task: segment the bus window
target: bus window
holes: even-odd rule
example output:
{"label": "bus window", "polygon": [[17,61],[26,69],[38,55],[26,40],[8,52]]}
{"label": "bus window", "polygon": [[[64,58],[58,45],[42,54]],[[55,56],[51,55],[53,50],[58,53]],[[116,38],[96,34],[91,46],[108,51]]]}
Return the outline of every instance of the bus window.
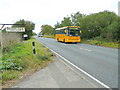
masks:
{"label": "bus window", "polygon": [[77,35],[75,36],[80,36],[80,30],[76,30],[75,34]]}
{"label": "bus window", "polygon": [[69,30],[68,33],[69,36],[80,36],[80,30],[76,30],[72,29],[73,30]]}

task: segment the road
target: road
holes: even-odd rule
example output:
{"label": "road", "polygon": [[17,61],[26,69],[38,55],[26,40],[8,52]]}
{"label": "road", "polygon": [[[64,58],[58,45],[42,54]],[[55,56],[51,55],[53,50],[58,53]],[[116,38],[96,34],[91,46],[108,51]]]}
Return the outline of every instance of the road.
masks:
{"label": "road", "polygon": [[68,60],[75,65],[83,70],[88,73],[95,78],[109,87],[114,88],[118,88],[118,49],[109,48],[105,47],[103,47],[92,45],[84,44],[80,43],[74,44],[71,43],[67,44],[59,42],[58,42],[54,39],[42,37],[36,37],[38,36],[34,37],[41,43],[45,46],[53,50],[63,57]]}
{"label": "road", "polygon": [[[55,88],[55,90],[56,90],[57,87],[58,89],[58,90],[62,90],[60,89],[59,88],[101,88],[101,86],[96,85],[92,82],[81,75],[76,73],[73,69],[73,68],[71,69],[66,62],[62,61],[64,60],[59,57],[55,57],[53,62],[47,65],[48,66],[44,68],[21,80],[17,83],[12,86],[11,88],[49,88],[46,90],[49,90],[50,87],[50,89],[51,90],[51,88]],[[108,90],[107,88],[106,90]]]}

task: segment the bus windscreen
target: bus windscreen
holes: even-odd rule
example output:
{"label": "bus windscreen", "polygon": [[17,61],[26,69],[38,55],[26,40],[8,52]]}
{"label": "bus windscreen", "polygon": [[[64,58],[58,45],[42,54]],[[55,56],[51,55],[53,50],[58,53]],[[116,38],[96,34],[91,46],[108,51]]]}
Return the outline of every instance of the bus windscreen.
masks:
{"label": "bus windscreen", "polygon": [[69,36],[80,36],[80,29],[78,28],[69,28],[68,33]]}

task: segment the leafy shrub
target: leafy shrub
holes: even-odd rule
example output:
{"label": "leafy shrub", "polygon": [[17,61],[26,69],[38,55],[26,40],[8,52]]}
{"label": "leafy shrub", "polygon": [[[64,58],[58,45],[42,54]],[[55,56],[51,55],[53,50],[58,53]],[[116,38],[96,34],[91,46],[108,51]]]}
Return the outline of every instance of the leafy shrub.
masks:
{"label": "leafy shrub", "polygon": [[96,37],[92,39],[94,40],[101,41],[103,41],[103,38],[99,36]]}
{"label": "leafy shrub", "polygon": [[10,52],[10,47],[3,47],[2,51],[3,53]]}
{"label": "leafy shrub", "polygon": [[38,59],[43,60],[47,60],[49,57],[50,56],[44,55],[38,55]]}
{"label": "leafy shrub", "polygon": [[102,41],[95,41],[94,44],[97,45],[101,45],[102,43]]}
{"label": "leafy shrub", "polygon": [[16,70],[20,71],[24,68],[24,64],[22,60],[18,59],[6,59],[8,60],[3,60],[2,65],[2,70]]}

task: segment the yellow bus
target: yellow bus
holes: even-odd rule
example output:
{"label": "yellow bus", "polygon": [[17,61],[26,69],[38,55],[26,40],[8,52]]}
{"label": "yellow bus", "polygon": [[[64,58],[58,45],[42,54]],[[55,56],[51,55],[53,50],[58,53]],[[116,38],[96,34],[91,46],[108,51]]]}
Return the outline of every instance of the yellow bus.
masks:
{"label": "yellow bus", "polygon": [[71,42],[76,43],[81,41],[80,34],[80,27],[78,26],[68,26],[64,27],[58,28],[56,30],[56,40],[59,41],[67,43],[65,42]]}

